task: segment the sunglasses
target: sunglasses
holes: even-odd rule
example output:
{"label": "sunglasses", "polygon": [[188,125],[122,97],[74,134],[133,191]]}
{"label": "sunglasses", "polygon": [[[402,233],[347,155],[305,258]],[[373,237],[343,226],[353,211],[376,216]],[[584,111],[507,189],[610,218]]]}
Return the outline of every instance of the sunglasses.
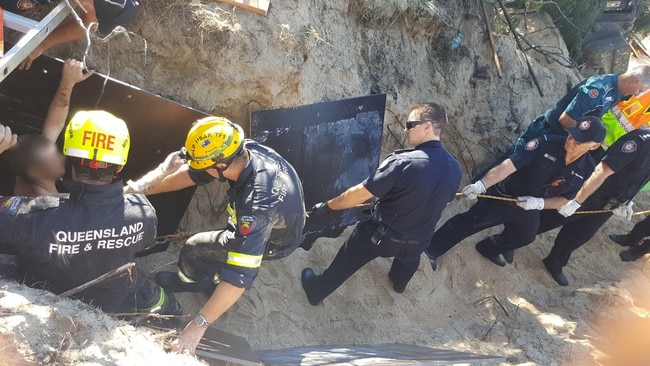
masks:
{"label": "sunglasses", "polygon": [[434,120],[417,120],[415,121],[409,121],[405,122],[405,124],[406,130],[410,130],[416,126],[422,124],[428,123],[429,122],[434,123],[438,122]]}

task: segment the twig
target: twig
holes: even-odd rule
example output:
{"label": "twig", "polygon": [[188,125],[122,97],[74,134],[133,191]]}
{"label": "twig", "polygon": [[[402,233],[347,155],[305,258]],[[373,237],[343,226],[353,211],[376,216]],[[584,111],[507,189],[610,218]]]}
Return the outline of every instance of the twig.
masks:
{"label": "twig", "polygon": [[[513,35],[518,49],[522,50],[523,52],[517,32],[516,32],[506,8],[503,4],[502,0],[497,0],[504,14],[505,19],[508,24],[509,28]],[[544,98],[544,94],[538,81],[531,64],[527,56],[524,51],[524,57],[530,75],[537,89],[540,96]]]}
{"label": "twig", "polygon": [[114,270],[112,270],[94,279],[72,289],[64,292],[58,296],[64,297],[68,297],[78,293],[86,289],[118,275],[123,275],[127,272],[130,273],[131,269],[135,266],[135,262],[130,262]]}
{"label": "twig", "polygon": [[498,56],[491,29],[487,15],[484,5],[483,0],[479,0],[484,19],[485,24],[489,39],[489,42],[492,50],[493,58],[496,68],[498,77],[502,79],[502,72],[500,64],[499,56]]}
{"label": "twig", "polygon": [[497,323],[498,319],[498,314],[495,318],[495,319],[491,326],[485,334],[481,339],[482,341],[486,341],[486,340],[488,336],[494,328]]}

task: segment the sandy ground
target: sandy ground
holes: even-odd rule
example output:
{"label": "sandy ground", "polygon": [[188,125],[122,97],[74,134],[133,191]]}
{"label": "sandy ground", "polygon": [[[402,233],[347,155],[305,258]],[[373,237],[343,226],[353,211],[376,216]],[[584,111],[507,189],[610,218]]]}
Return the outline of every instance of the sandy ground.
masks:
{"label": "sandy ground", "polygon": [[[554,104],[581,76],[531,51],[531,61],[546,96],[540,97],[528,77],[525,63],[501,22],[491,19],[505,77],[497,79],[479,10],[472,1],[454,2],[442,22],[411,0],[381,1],[274,1],[266,19],[207,1],[142,0],[142,13],[131,28],[149,40],[148,63],[144,65],[138,43],[120,39],[94,47],[90,62],[98,71],[111,72],[111,76],[194,107],[244,123],[251,110],[285,107],[380,92],[389,93],[383,147],[384,155],[403,143],[398,120],[404,120],[409,106],[429,99],[446,106],[451,122],[443,143],[462,162],[466,180],[495,156],[536,115]],[[391,260],[378,258],[356,274],[318,308],[309,306],[298,282],[301,269],[309,265],[319,273],[329,264],[351,229],[337,239],[320,239],[310,253],[299,250],[288,258],[265,264],[253,288],[214,326],[247,338],[255,350],[307,345],[398,342],[504,356],[511,365],[647,365],[643,360],[631,361],[622,357],[647,355],[647,336],[622,337],[647,333],[650,282],[645,262],[621,263],[618,257],[619,247],[608,241],[606,234],[630,230],[633,224],[613,218],[593,240],[576,252],[565,272],[571,282],[569,288],[558,287],[542,268],[541,260],[552,246],[553,232],[541,235],[535,243],[517,252],[514,264],[501,269],[479,257],[472,245],[490,232],[484,232],[466,240],[443,257],[435,274],[424,260],[404,295],[394,293],[386,276]],[[121,323],[80,303],[62,299],[9,282],[0,282],[0,364],[190,364],[193,360],[165,353],[162,336]],[[223,186],[216,184],[198,189],[179,229],[194,232],[222,226]],[[533,40],[566,54],[566,49],[548,17],[531,15],[525,23]],[[143,259],[138,265],[151,272],[173,269],[179,248]],[[197,294],[180,296],[187,313],[198,310],[205,299]],[[470,205],[461,199],[448,206],[441,223]],[[458,29],[464,33],[462,46],[454,51],[446,46]],[[81,45],[53,50],[62,58],[80,54]],[[647,193],[638,198],[637,210],[650,208]]]}

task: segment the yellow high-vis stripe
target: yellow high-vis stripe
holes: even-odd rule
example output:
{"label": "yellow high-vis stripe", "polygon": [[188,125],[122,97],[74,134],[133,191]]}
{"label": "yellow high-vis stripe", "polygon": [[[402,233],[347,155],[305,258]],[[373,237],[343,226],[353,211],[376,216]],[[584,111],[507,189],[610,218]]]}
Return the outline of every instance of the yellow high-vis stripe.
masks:
{"label": "yellow high-vis stripe", "polygon": [[251,255],[235,252],[229,252],[228,257],[227,264],[237,266],[249,268],[260,268],[263,256],[264,255]]}
{"label": "yellow high-vis stripe", "polygon": [[184,283],[196,283],[194,280],[188,277],[182,272],[180,268],[177,270],[177,274],[180,280]]}

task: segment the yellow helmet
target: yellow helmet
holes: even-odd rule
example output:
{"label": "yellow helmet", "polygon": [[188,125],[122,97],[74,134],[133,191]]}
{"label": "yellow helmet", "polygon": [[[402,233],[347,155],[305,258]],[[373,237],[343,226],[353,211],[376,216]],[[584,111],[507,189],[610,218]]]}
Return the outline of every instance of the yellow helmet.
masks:
{"label": "yellow helmet", "polygon": [[125,165],[127,161],[130,145],[130,137],[128,129],[124,121],[105,111],[97,110],[90,111],[81,111],[76,113],[70,121],[66,129],[64,139],[63,154],[67,156],[81,158],[99,162],[109,163],[119,165]]}
{"label": "yellow helmet", "polygon": [[213,166],[218,163],[227,161],[239,153],[243,147],[244,133],[241,127],[222,117],[217,117],[211,116],[199,120],[194,124],[188,133],[182,154],[186,158],[191,169],[196,170],[204,170]]}

